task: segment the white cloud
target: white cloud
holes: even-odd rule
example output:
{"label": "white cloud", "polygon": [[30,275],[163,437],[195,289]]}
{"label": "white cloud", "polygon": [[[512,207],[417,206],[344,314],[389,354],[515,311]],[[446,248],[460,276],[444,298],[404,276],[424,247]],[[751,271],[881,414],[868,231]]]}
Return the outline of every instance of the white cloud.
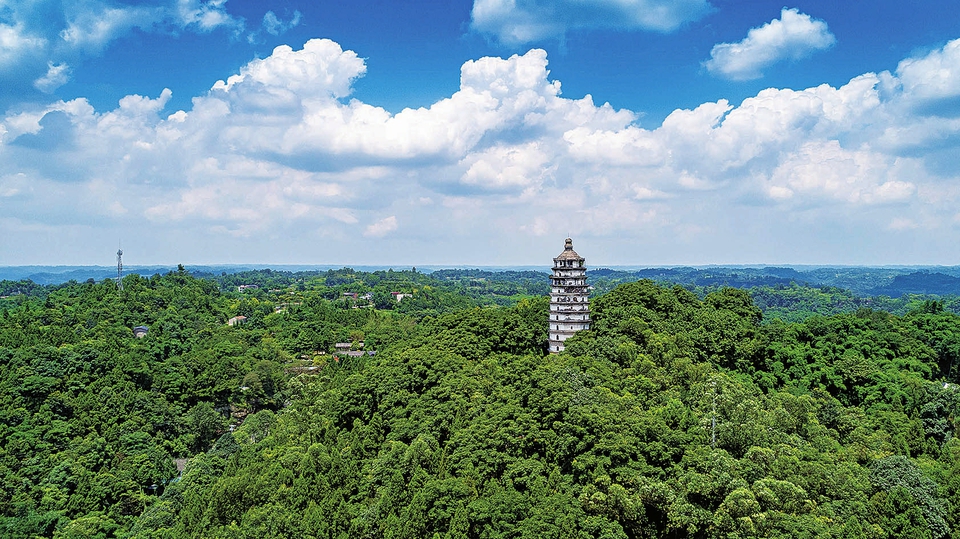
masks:
{"label": "white cloud", "polygon": [[[255,59],[242,68],[239,74],[229,77],[226,82],[218,81],[212,89],[239,94],[237,100],[256,98],[246,88],[252,88],[270,96],[291,99],[323,99],[344,97],[350,94],[352,81],[366,72],[364,62],[352,51],[343,51],[339,44],[327,39],[312,39],[305,44],[302,50],[295,51],[287,45],[277,46],[271,55],[264,59]],[[271,108],[283,109],[285,102]]]}
{"label": "white cloud", "polygon": [[200,101],[201,108],[223,112],[221,138],[241,147],[293,157],[358,156],[384,163],[414,159],[435,159],[445,163],[456,163],[485,136],[520,129],[548,131],[573,120],[594,127],[622,125],[634,119],[634,114],[615,111],[608,105],[595,107],[590,99],[574,100],[559,98],[559,84],[547,79],[546,53],[538,49],[506,59],[486,58],[467,62],[462,66],[460,90],[426,108],[406,109],[394,115],[381,108],[356,101],[345,103],[338,100],[350,94],[352,81],[366,72],[366,66],[353,51],[344,51],[331,40],[309,40],[301,51],[279,46],[269,58],[253,61],[225,82],[217,82],[209,96]]}
{"label": "white cloud", "polygon": [[381,219],[370,225],[364,230],[364,235],[370,237],[381,237],[391,232],[395,231],[398,227],[397,219],[396,216],[391,216]]}
{"label": "white cloud", "polygon": [[62,41],[72,48],[80,49],[95,53],[101,50],[110,42],[136,28],[146,31],[164,30],[168,26],[181,29],[190,29],[201,32],[208,32],[220,27],[224,27],[238,30],[243,28],[243,20],[232,16],[226,12],[225,6],[226,0],[175,0],[175,3],[165,4],[115,7],[104,4],[88,3],[72,5],[67,14],[67,25],[59,34]]}
{"label": "white cloud", "polygon": [[243,28],[243,20],[230,15],[225,8],[226,0],[177,0],[177,4],[171,11],[175,16],[181,27],[194,27],[203,32],[208,32],[219,27],[233,28],[238,30]]}
{"label": "white cloud", "polygon": [[40,36],[33,35],[27,32],[21,22],[13,25],[5,24],[0,24],[0,69],[5,68],[27,57],[35,56],[47,46],[47,40]]}
{"label": "white cloud", "polygon": [[652,189],[648,187],[640,185],[634,185],[632,187],[635,193],[635,200],[654,200],[670,198],[670,195],[662,191]]}
{"label": "white cloud", "polygon": [[45,75],[35,80],[33,84],[35,88],[45,93],[51,93],[64,84],[69,81],[70,67],[65,63],[54,64],[53,62],[48,62],[48,69]]}
{"label": "white cloud", "polygon": [[684,23],[697,20],[713,10],[708,0],[475,0],[471,13],[471,28],[475,31],[490,35],[505,44],[516,45],[554,38],[562,38],[569,30],[599,29],[642,30],[661,32],[673,32]]}
{"label": "white cloud", "polygon": [[[128,34],[135,28],[147,33],[161,33],[174,34],[182,32],[207,33],[222,27],[238,35],[243,29],[245,20],[227,13],[225,0],[150,0],[128,4],[97,0],[78,2],[52,2],[48,0],[36,0],[28,2],[0,3],[0,76],[22,77],[24,73],[36,78],[48,64],[60,65],[74,60],[79,56],[100,54],[111,42]],[[41,74],[41,87],[49,88],[56,78],[45,79]],[[276,21],[283,27],[290,27],[299,20],[296,13],[292,22]],[[50,16],[59,11],[60,17]]]}
{"label": "white cloud", "polygon": [[552,169],[550,156],[541,150],[538,143],[533,142],[523,145],[500,145],[469,155],[459,164],[467,169],[460,180],[465,184],[491,190],[521,190],[539,187]]}
{"label": "white cloud", "polygon": [[161,9],[150,7],[126,7],[118,8],[101,5],[92,10],[85,5],[75,7],[74,12],[69,14],[67,18],[67,26],[60,33],[60,38],[72,48],[81,49],[91,52],[99,52],[108,43],[117,37],[126,33],[134,28],[148,29],[162,19],[163,13]]}
{"label": "white cloud", "polygon": [[823,200],[845,202],[852,204],[878,204],[908,201],[916,192],[916,186],[909,181],[899,180],[897,172],[903,165],[884,156],[867,150],[850,150],[842,148],[837,140],[807,142],[796,151],[784,156],[767,183],[768,194],[774,199],[783,200],[793,198],[796,194],[806,204]]}
{"label": "white cloud", "polygon": [[864,74],[837,88],[825,85],[800,90],[766,89],[736,105],[723,100],[672,112],[657,129],[638,127],[636,113],[559,95],[560,83],[549,78],[546,53],[537,49],[507,58],[482,58],[462,64],[459,90],[427,107],[394,113],[350,98],[355,80],[367,71],[363,58],[329,40],[310,40],[299,51],[283,45],[266,58],[253,60],[181,111],[168,111],[169,89],[154,97],[127,95],[114,110],[98,111],[81,98],[0,118],[0,192],[17,203],[3,206],[11,218],[29,221],[110,219],[135,225],[145,219],[153,227],[194,232],[212,241],[221,236],[262,242],[266,250],[280,238],[309,232],[334,246],[374,241],[404,225],[403,242],[416,240],[456,251],[473,239],[496,237],[515,243],[549,232],[618,239],[676,237],[710,250],[748,214],[770,228],[787,226],[790,219],[836,222],[884,231],[898,218],[909,214],[918,231],[953,221],[960,198],[960,174],[934,173],[931,158],[955,148],[960,138],[960,120],[914,109],[917,102],[951,93],[936,81],[952,53],[953,44],[905,62],[896,74]]}
{"label": "white cloud", "polygon": [[808,57],[814,52],[827,49],[833,46],[836,41],[835,37],[828,29],[826,22],[812,18],[796,9],[782,8],[781,19],[775,19],[759,27],[750,29],[746,37],[738,43],[721,43],[714,46],[711,51],[711,58],[703,64],[712,73],[733,80],[744,80],[760,78],[764,69],[784,60],[797,60]]}
{"label": "white cloud", "polygon": [[905,59],[899,63],[896,72],[904,93],[919,101],[936,100],[960,96],[960,38],[946,44],[943,48],[932,51],[924,57]]}
{"label": "white cloud", "polygon": [[624,129],[592,131],[584,127],[577,127],[564,133],[564,139],[569,145],[569,151],[577,159],[587,161],[603,161],[611,165],[654,166],[663,163],[666,157],[666,149],[661,141],[649,131],[633,126],[628,126]]}
{"label": "white cloud", "polygon": [[262,26],[267,33],[277,36],[285,32],[299,24],[302,16],[299,11],[295,11],[290,20],[286,21],[281,20],[273,11],[267,11],[262,20]]}

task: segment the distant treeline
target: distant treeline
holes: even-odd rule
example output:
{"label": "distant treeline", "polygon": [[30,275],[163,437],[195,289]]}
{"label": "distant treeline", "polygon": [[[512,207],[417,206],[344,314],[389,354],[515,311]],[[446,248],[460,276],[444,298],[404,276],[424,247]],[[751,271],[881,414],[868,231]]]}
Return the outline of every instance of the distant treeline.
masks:
{"label": "distant treeline", "polygon": [[[633,270],[611,269],[602,267],[589,269],[592,284],[604,287],[605,282],[626,282],[644,279],[699,287],[726,286],[740,288],[787,285],[792,283],[843,288],[862,296],[886,295],[891,297],[912,294],[960,295],[960,266],[912,267],[875,267],[853,266],[827,267],[781,267],[777,266],[753,267],[716,266],[712,267],[658,267]],[[0,280],[18,281],[27,280],[43,285],[62,284],[72,280],[82,282],[92,278],[96,281],[116,277],[115,268],[110,266],[0,266]],[[442,280],[459,279],[466,277],[511,282],[542,279],[545,283],[550,270],[545,263],[542,271],[526,269],[519,271],[506,268],[450,269],[421,269],[420,274],[434,274]],[[187,267],[193,276],[203,277],[271,271],[242,265],[203,265]],[[343,268],[327,266],[307,266],[283,265],[272,268],[272,272],[302,275],[316,275]],[[176,270],[176,266],[127,266],[124,271],[145,276]],[[351,269],[367,273],[383,271],[379,268],[360,266]]]}
{"label": "distant treeline", "polygon": [[[588,270],[588,279],[592,295],[597,297],[622,284],[648,279],[659,283],[680,285],[702,298],[713,291],[728,287],[748,290],[767,318],[798,321],[814,314],[827,315],[853,311],[865,307],[900,314],[914,310],[924,301],[938,301],[946,311],[960,313],[960,277],[926,270],[908,272],[904,269],[852,267],[802,270],[786,267],[736,268],[726,267],[704,268],[679,267],[675,268],[651,268],[629,271],[601,268]],[[464,300],[479,305],[512,305],[522,298],[550,294],[548,272],[477,269],[444,269],[426,273],[415,269],[362,271],[351,268],[291,271],[268,269],[214,272],[205,266],[203,270],[190,272],[193,277],[214,281],[224,292],[238,291],[241,285],[256,285],[245,290],[245,297],[258,297],[289,288],[299,291],[314,290],[328,300],[344,300],[344,293],[363,296],[354,306],[368,305],[408,313],[426,314],[464,305]],[[77,281],[46,285],[23,279],[0,281],[0,302],[15,302],[27,297],[44,297],[55,290],[75,285]],[[402,305],[395,300],[399,293],[407,300]],[[958,268],[942,268],[952,272]]]}
{"label": "distant treeline", "polygon": [[724,267],[704,268],[678,267],[674,268],[654,268],[626,271],[601,268],[588,271],[592,285],[606,288],[612,285],[643,279],[680,284],[689,287],[716,288],[726,286],[737,288],[770,287],[788,286],[792,284],[847,289],[862,297],[885,296],[896,298],[906,294],[949,295],[960,295],[960,267],[938,268],[937,272],[926,269],[855,267],[823,268],[802,270],[786,267],[740,268]]}

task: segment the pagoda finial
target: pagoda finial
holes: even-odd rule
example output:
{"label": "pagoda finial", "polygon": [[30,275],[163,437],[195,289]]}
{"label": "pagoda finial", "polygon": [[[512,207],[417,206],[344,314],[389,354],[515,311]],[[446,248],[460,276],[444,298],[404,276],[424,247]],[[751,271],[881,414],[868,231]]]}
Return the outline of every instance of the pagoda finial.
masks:
{"label": "pagoda finial", "polygon": [[568,237],[568,238],[565,239],[565,250],[572,250],[573,248],[572,239]]}

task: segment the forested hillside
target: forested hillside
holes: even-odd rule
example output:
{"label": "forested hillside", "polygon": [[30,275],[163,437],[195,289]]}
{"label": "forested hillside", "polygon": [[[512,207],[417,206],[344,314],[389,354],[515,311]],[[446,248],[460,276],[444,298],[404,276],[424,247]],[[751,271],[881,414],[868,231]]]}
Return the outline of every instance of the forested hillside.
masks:
{"label": "forested hillside", "polygon": [[284,412],[271,418],[272,427],[221,437],[213,450],[193,460],[182,481],[170,487],[133,527],[138,537],[947,537],[955,530],[960,476],[960,443],[953,437],[958,399],[955,386],[939,383],[960,352],[960,320],[934,308],[902,318],[871,310],[794,324],[761,324],[760,313],[745,293],[727,288],[701,301],[689,291],[641,282],[621,287],[595,301],[596,329],[573,338],[566,354],[542,356],[544,301],[525,303],[513,309],[461,311],[423,322],[411,335],[360,367],[292,381],[299,395]]}
{"label": "forested hillside", "polygon": [[[917,301],[904,316],[866,308],[828,316],[805,314],[801,322],[770,320],[747,292],[726,287],[704,295],[647,281],[624,284],[592,300],[594,328],[573,338],[562,355],[545,355],[547,300],[484,274],[450,274],[447,281],[411,272],[340,272],[271,275],[263,272],[198,280],[183,270],[147,279],[128,275],[120,292],[111,281],[57,286],[42,296],[10,298],[0,305],[0,531],[3,537],[258,537],[390,537],[492,538],[507,537],[960,537],[960,441],[955,438],[960,319],[935,300]],[[343,342],[377,353],[354,357],[334,350]],[[141,340],[132,335],[136,326],[149,327]],[[180,475],[173,459],[189,459]],[[411,294],[398,302],[390,292]]]}
{"label": "forested hillside", "polygon": [[799,266],[795,267],[745,267],[716,266],[712,267],[664,267],[633,270],[617,270],[602,268],[591,270],[592,281],[598,288],[606,290],[613,285],[644,279],[679,284],[689,288],[708,288],[729,287],[749,289],[759,287],[779,288],[796,284],[805,286],[847,290],[861,297],[882,296],[897,298],[907,294],[953,296],[960,295],[960,267],[860,267],[856,266],[826,267]]}
{"label": "forested hillside", "polygon": [[[221,290],[216,281],[192,278],[184,269],[146,279],[134,274],[125,277],[122,292],[113,281],[76,283],[47,288],[40,297],[16,296],[0,302],[0,537],[68,536],[81,537],[121,535],[177,474],[173,459],[190,457],[208,449],[211,443],[251,413],[278,411],[290,400],[288,381],[295,372],[322,370],[341,361],[333,352],[335,342],[366,342],[366,348],[375,350],[404,336],[417,318],[389,310],[355,309],[351,300],[325,300],[323,294],[339,298],[337,278],[350,280],[337,272],[330,281],[315,275],[308,286],[240,293],[232,285]],[[423,316],[417,309],[434,314],[471,305],[469,300],[448,292],[432,292],[427,286],[414,301],[402,303],[403,310]],[[143,339],[134,338],[133,329],[142,326],[148,329]],[[232,327],[227,320],[240,315],[247,319]],[[401,306],[386,293],[392,308]]]}

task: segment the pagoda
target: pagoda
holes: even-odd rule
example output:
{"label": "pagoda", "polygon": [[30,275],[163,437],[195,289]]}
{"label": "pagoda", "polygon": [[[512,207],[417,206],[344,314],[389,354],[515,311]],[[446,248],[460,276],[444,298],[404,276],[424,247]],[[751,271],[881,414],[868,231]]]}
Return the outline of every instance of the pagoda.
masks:
{"label": "pagoda", "polygon": [[564,250],[554,260],[553,273],[551,277],[549,348],[549,353],[557,353],[564,350],[564,341],[580,330],[589,329],[590,324],[588,292],[586,282],[586,272],[585,259],[576,253],[573,249],[572,239],[566,238]]}

